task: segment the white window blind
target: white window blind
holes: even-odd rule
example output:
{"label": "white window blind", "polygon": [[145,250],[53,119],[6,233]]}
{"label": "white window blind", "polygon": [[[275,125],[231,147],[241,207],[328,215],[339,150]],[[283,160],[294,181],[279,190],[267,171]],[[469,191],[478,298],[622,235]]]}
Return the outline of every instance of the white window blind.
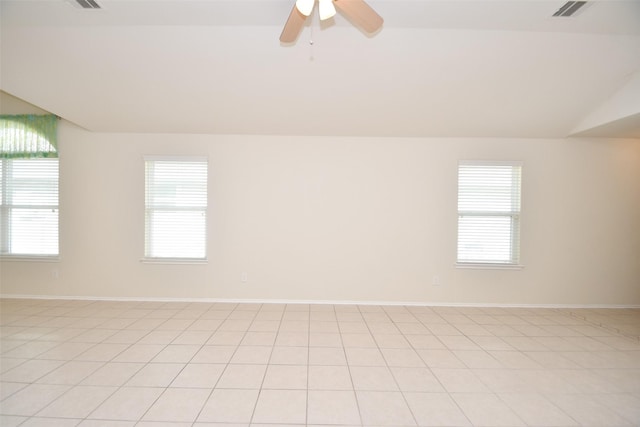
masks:
{"label": "white window blind", "polygon": [[494,163],[460,162],[458,173],[458,263],[481,264],[502,264],[517,265],[520,261],[520,217],[521,195],[521,171],[522,167],[520,163]]}
{"label": "white window blind", "polygon": [[58,237],[59,208],[58,193],[58,181],[59,171],[57,158],[32,158],[30,159],[1,159],[0,164],[0,197],[1,201],[0,212],[0,242],[2,255],[29,256],[57,256],[59,252]]}
{"label": "white window blind", "polygon": [[145,257],[167,259],[206,259],[207,179],[207,159],[145,159],[146,186],[145,195]]}

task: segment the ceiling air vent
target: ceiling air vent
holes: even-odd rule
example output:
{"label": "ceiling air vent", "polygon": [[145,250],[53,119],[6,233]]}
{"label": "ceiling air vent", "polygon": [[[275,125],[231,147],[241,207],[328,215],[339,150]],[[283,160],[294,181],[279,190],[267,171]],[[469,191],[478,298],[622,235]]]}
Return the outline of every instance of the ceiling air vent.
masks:
{"label": "ceiling air vent", "polygon": [[73,0],[72,2],[84,9],[101,9],[101,6],[94,0]]}
{"label": "ceiling air vent", "polygon": [[552,15],[555,17],[568,17],[572,16],[588,2],[584,1],[568,1],[557,11]]}

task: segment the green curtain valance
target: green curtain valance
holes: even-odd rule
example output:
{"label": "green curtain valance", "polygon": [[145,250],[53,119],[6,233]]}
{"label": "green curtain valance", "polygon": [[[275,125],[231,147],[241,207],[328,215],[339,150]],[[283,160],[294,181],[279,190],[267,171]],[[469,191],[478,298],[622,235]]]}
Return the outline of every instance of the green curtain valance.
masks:
{"label": "green curtain valance", "polygon": [[57,130],[58,118],[54,115],[0,115],[0,158],[31,158],[58,157],[57,144]]}

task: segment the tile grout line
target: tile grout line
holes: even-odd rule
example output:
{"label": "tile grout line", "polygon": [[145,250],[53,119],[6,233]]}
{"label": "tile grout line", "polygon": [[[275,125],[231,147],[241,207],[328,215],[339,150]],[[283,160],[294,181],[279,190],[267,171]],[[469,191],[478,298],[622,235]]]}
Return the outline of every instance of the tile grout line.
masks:
{"label": "tile grout line", "polygon": [[[282,322],[284,315],[284,309],[279,319],[278,328],[275,336],[270,350],[266,365],[259,388],[258,389],[258,393],[254,407],[249,421],[250,426],[253,422],[253,421],[263,389],[264,383],[269,369],[270,363],[280,330]],[[248,333],[260,310],[256,311],[256,315],[249,326],[247,332]],[[261,309],[263,306],[261,303]]]}
{"label": "tile grout line", "polygon": [[[405,393],[400,385],[389,364],[389,362],[385,356],[376,337],[372,334],[378,350],[382,355],[385,365],[389,371],[404,402],[407,408],[410,412],[416,426],[419,426],[420,424],[406,397]],[[424,362],[417,352],[406,338],[404,333],[402,331],[398,326],[393,317],[389,316],[390,321],[398,331],[400,335],[406,340],[410,347],[416,354],[417,357],[424,363]],[[410,311],[403,307],[411,316],[415,318],[415,316]],[[428,372],[431,372],[430,368]]]}
{"label": "tile grout line", "polygon": [[[231,363],[231,361],[241,345],[242,341],[246,335],[249,329],[247,326],[247,329],[238,343],[235,348],[224,368],[216,381],[209,394],[205,400],[203,405],[198,412],[193,423],[193,424],[197,423],[204,409],[209,401],[212,397],[214,392],[217,388],[217,386]],[[231,315],[237,308],[240,304],[235,304],[234,309],[230,311],[227,316],[214,332],[211,337],[220,330],[225,321],[230,320]]]}
{"label": "tile grout line", "polygon": [[[349,374],[349,378],[352,386],[353,394],[358,412],[359,420],[359,425],[362,426],[364,425],[364,418],[362,414],[362,410],[357,394],[351,370],[351,366],[349,362],[348,357],[346,353],[346,348],[342,336],[342,331],[340,326],[340,322],[337,321],[335,306],[333,306],[333,312],[335,316],[341,343],[347,369]],[[360,311],[358,311],[361,315]]]}
{"label": "tile grout line", "polygon": [[[139,418],[135,421],[136,425],[142,421],[147,413],[148,413],[166,392],[171,386],[171,385],[179,375],[183,372],[186,367],[190,362],[187,362],[173,378],[167,386],[163,387],[163,390],[157,397],[148,407],[145,412],[141,414]],[[150,365],[155,357],[156,357],[171,345],[171,342],[175,341],[176,337],[171,341],[142,367],[142,368],[136,372],[140,372],[145,367]],[[189,326],[192,326],[197,320],[201,319],[203,314],[193,320],[183,331],[183,332],[187,330]],[[211,332],[211,336],[217,331],[222,324],[222,321],[215,331]],[[189,360],[192,360],[198,352],[196,351]],[[176,314],[169,319],[166,320],[175,319]],[[128,379],[130,380],[135,376],[135,374]],[[203,343],[200,347],[201,350],[204,345]],[[125,382],[121,387],[124,387]],[[144,336],[148,336],[151,332],[150,333]],[[154,331],[157,327],[153,329]],[[167,322],[163,322],[163,324]],[[180,336],[181,334],[177,335]]]}
{"label": "tile grout line", "polygon": [[[451,401],[469,423],[469,425],[473,426],[473,424],[463,409],[456,400],[452,397],[450,392],[447,389],[442,382],[432,370],[428,364],[420,355],[411,342],[407,340],[412,349],[413,349],[420,358],[425,365],[428,370],[435,379]],[[404,399],[412,413],[417,422],[417,418],[411,408],[406,399],[405,392],[401,390]],[[422,321],[416,317],[412,312],[417,321],[428,329],[427,325]],[[459,360],[459,358],[452,352],[454,357]],[[447,347],[446,344],[442,343],[444,347]],[[441,342],[435,335],[433,336]],[[403,336],[406,335],[400,331]],[[417,425],[421,425],[418,422]],[[464,364],[461,360],[460,362]]]}
{"label": "tile grout line", "polygon": [[310,370],[310,366],[311,330],[311,316],[310,305],[307,312],[307,345],[306,349],[307,353],[307,372],[306,385],[307,383],[306,392],[306,397],[305,420],[305,425],[309,425],[309,411],[310,391],[309,386]]}
{"label": "tile grout line", "polygon": [[[79,382],[78,384],[70,385],[69,386],[68,390],[67,390],[55,398],[53,400],[36,412],[28,417],[24,422],[27,422],[28,419],[35,417],[40,413],[67,394],[72,390],[80,386]],[[75,358],[67,361],[58,367],[50,371],[28,384],[25,388],[31,385],[37,384],[38,380],[43,378],[71,361],[75,360]],[[89,415],[102,404],[118,390],[117,387],[113,392],[106,397],[97,407],[89,413]],[[97,345],[97,342],[96,344],[87,349],[88,350],[75,357],[77,357],[89,350]],[[58,347],[64,343],[69,341],[68,340],[61,343],[61,344],[51,349],[52,350]],[[51,360],[49,359],[36,359],[32,358],[28,360]],[[83,380],[87,378],[94,373],[87,375]],[[48,350],[37,355],[45,354]],[[102,366],[107,365],[105,364],[109,362],[103,362]],[[81,418],[86,420],[86,417]],[[64,317],[63,315],[58,317]],[[65,384],[59,384],[62,385],[67,385]],[[93,305],[92,303],[88,305]],[[102,362],[101,360],[97,362]]]}

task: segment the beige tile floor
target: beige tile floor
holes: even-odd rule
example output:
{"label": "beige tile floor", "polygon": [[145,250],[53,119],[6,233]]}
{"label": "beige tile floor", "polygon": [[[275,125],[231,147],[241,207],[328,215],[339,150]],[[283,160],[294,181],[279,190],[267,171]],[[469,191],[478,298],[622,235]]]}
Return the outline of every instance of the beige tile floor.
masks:
{"label": "beige tile floor", "polygon": [[93,427],[272,426],[640,426],[640,310],[582,309],[482,308],[277,304],[168,303],[0,299],[1,321],[0,426],[74,426]]}

